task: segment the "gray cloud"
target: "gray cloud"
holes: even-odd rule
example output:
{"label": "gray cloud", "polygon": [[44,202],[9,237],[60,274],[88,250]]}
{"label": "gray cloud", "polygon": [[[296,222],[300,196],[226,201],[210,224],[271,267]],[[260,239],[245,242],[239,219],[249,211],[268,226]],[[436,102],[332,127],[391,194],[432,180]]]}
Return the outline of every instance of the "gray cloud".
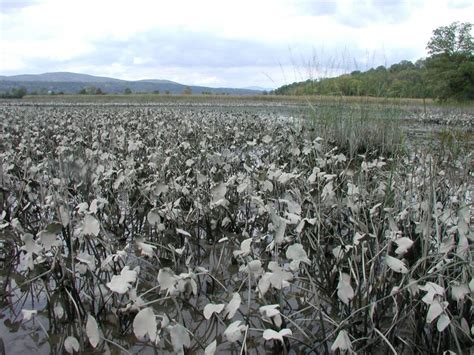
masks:
{"label": "gray cloud", "polygon": [[1,0],[0,3],[0,13],[7,14],[9,14],[20,10],[24,8],[32,6],[38,3],[40,1],[38,0],[17,0],[19,1],[13,0]]}
{"label": "gray cloud", "polygon": [[463,9],[470,6],[472,4],[472,0],[452,0],[448,2],[448,7],[454,9]]}
{"label": "gray cloud", "polygon": [[295,2],[295,4],[302,14],[314,16],[323,16],[327,15],[330,16],[336,14],[338,9],[337,2],[335,1],[326,1],[300,0]]}
{"label": "gray cloud", "polygon": [[132,65],[135,58],[145,58],[149,61],[145,65],[180,66],[186,67],[201,66],[226,67],[244,66],[259,66],[274,65],[282,53],[282,47],[248,40],[227,40],[211,34],[182,31],[170,33],[156,30],[151,32],[139,34],[126,40],[109,40],[94,43],[96,50],[92,57],[98,64],[116,62]]}
{"label": "gray cloud", "polygon": [[[156,30],[139,34],[124,40],[109,39],[94,42],[92,52],[67,60],[29,58],[27,64],[29,73],[38,73],[46,71],[64,70],[68,68],[84,68],[86,74],[92,67],[97,75],[107,75],[115,64],[121,75],[130,78],[130,74],[151,79],[164,79],[179,80],[186,84],[206,84],[206,78],[215,78],[215,82],[209,81],[210,86],[239,86],[256,85],[263,82],[268,86],[276,86],[290,82],[349,72],[353,70],[364,70],[381,65],[390,65],[405,59],[417,60],[416,51],[404,48],[371,51],[355,46],[346,48],[342,41],[333,41],[329,46],[321,47],[317,44],[295,43],[290,45],[285,43],[271,44],[248,40],[225,40],[214,34],[181,31],[169,33],[163,31]],[[189,76],[182,75],[187,71]]]}
{"label": "gray cloud", "polygon": [[356,28],[360,28],[379,23],[388,24],[397,24],[402,23],[409,18],[414,8],[419,5],[419,1],[410,2],[394,0],[388,0],[384,1],[376,0],[372,0],[368,1],[357,1],[344,11],[338,11],[335,15],[335,17],[339,23]]}

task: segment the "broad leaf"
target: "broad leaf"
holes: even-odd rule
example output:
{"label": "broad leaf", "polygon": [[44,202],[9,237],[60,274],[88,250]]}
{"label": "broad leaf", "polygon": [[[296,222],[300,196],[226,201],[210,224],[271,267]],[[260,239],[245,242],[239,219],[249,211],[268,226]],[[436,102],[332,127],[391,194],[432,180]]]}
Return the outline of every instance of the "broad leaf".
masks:
{"label": "broad leaf", "polygon": [[461,284],[459,285],[452,285],[451,288],[451,295],[453,299],[457,302],[461,301],[466,297],[464,296],[469,295],[470,291],[469,286],[465,284]]}
{"label": "broad leaf", "polygon": [[395,252],[398,255],[404,255],[413,244],[413,242],[410,238],[404,237],[403,237],[395,240],[395,242],[398,246]]}
{"label": "broad leaf", "polygon": [[442,314],[448,303],[446,302],[442,302],[442,303],[437,300],[434,300],[431,304],[428,310],[426,318],[426,323],[430,323],[440,316]]}
{"label": "broad leaf", "polygon": [[225,304],[214,304],[208,303],[204,308],[204,309],[203,313],[206,320],[210,319],[213,313],[219,314],[220,313],[221,313],[225,306]]}
{"label": "broad leaf", "polygon": [[148,212],[147,217],[148,222],[153,226],[157,225],[157,224],[161,223],[161,218],[157,211],[154,209],[152,209],[152,210]]}
{"label": "broad leaf", "polygon": [[29,233],[26,233],[21,236],[21,239],[24,244],[21,248],[23,250],[27,252],[28,253],[34,254],[38,254],[41,250],[42,249],[40,245],[34,240],[33,235]]}
{"label": "broad leaf", "polygon": [[442,287],[432,282],[428,282],[423,286],[419,286],[418,288],[423,291],[427,292],[423,298],[422,299],[423,302],[427,304],[432,304],[436,295],[440,295],[440,296],[444,295],[445,291],[446,290]]}
{"label": "broad leaf", "polygon": [[351,350],[352,348],[352,344],[349,337],[348,333],[344,330],[340,330],[332,346],[331,347],[331,351],[335,352],[338,349],[342,351]]}
{"label": "broad leaf", "polygon": [[290,281],[293,279],[293,275],[289,272],[283,270],[276,262],[272,261],[268,263],[268,269],[272,271],[271,275],[270,276],[270,281],[273,287],[277,289],[281,289],[289,286],[290,285],[288,281]]}
{"label": "broad leaf", "polygon": [[398,273],[406,273],[409,271],[408,270],[404,263],[400,260],[391,256],[387,255],[385,260],[387,265],[389,268]]}
{"label": "broad leaf", "polygon": [[278,309],[279,305],[277,304],[273,304],[275,305],[268,305],[260,307],[259,310],[262,315],[262,320],[270,323],[274,323],[279,328],[282,324],[282,319],[280,313]]}
{"label": "broad leaf", "polygon": [[174,351],[179,354],[184,354],[184,352],[183,347],[188,348],[189,348],[191,344],[191,340],[190,339],[189,334],[185,327],[180,324],[177,324],[173,326],[168,326],[168,329],[170,333],[171,341]]}
{"label": "broad leaf", "polygon": [[239,293],[235,292],[230,302],[226,305],[225,309],[224,314],[227,319],[232,319],[239,308],[241,304],[241,298]]}
{"label": "broad leaf", "polygon": [[112,291],[117,293],[122,294],[126,293],[131,287],[131,283],[135,283],[137,276],[137,270],[129,270],[129,266],[125,266],[122,270],[120,275],[114,275],[109,283],[107,283],[107,287]]}
{"label": "broad leaf", "polygon": [[141,255],[153,258],[155,254],[154,253],[154,249],[156,249],[156,246],[142,242],[137,242],[137,245],[138,247],[141,251]]}
{"label": "broad leaf", "polygon": [[306,252],[301,244],[294,244],[290,246],[289,246],[286,252],[286,256],[287,258],[292,260],[290,264],[291,269],[296,271],[299,267],[300,262],[303,262],[310,265],[312,263],[311,262],[307,256]]}
{"label": "broad leaf", "polygon": [[270,329],[266,329],[263,334],[263,338],[266,340],[278,340],[282,342],[283,344],[284,340],[283,337],[286,336],[291,336],[293,332],[289,329],[285,328],[277,332],[274,330]]}
{"label": "broad leaf", "polygon": [[61,224],[62,222],[63,227],[67,227],[70,221],[69,214],[69,213],[66,207],[64,206],[60,206],[59,210],[60,212]]}
{"label": "broad leaf", "polygon": [[437,322],[437,330],[440,332],[444,331],[445,328],[449,325],[451,321],[449,317],[449,316],[444,313],[440,315]]}
{"label": "broad leaf", "polygon": [[240,250],[237,250],[233,251],[234,258],[240,255],[240,256],[244,257],[250,253],[251,249],[252,238],[250,238],[243,240],[241,243]]}
{"label": "broad leaf", "polygon": [[354,296],[354,292],[351,286],[350,277],[348,274],[344,273],[340,273],[340,276],[337,288],[338,289],[337,294],[339,298],[344,304],[349,305],[350,301]]}
{"label": "broad leaf", "polygon": [[67,352],[71,354],[75,352],[79,352],[80,347],[79,344],[78,340],[74,337],[73,336],[69,336],[65,339],[64,343],[64,347]]}
{"label": "broad leaf", "polygon": [[177,280],[177,276],[174,273],[170,268],[161,268],[158,274],[158,282],[160,286],[162,291],[167,290],[173,286],[174,286]]}
{"label": "broad leaf", "polygon": [[209,344],[205,349],[205,354],[203,355],[214,355],[216,351],[217,347],[217,341],[215,340]]}
{"label": "broad leaf", "polygon": [[39,237],[45,251],[49,251],[53,246],[60,246],[61,242],[57,240],[56,235],[45,230],[42,231],[38,233]]}
{"label": "broad leaf", "polygon": [[82,230],[83,235],[89,235],[98,236],[100,231],[100,226],[99,222],[94,216],[87,214],[84,218]]}
{"label": "broad leaf", "polygon": [[86,326],[86,333],[88,337],[90,343],[95,349],[99,343],[100,339],[100,337],[98,325],[94,317],[90,314],[88,314],[88,316]]}
{"label": "broad leaf", "polygon": [[245,269],[250,275],[257,277],[262,274],[263,274],[263,270],[261,261],[258,259],[254,260],[253,260],[248,263]]}
{"label": "broad leaf", "polygon": [[232,343],[240,340],[242,336],[242,332],[246,330],[246,326],[241,324],[243,322],[241,321],[235,321],[228,326],[224,332],[224,335],[228,341]]}
{"label": "broad leaf", "polygon": [[135,317],[133,323],[133,330],[136,337],[140,340],[144,339],[148,334],[149,339],[154,342],[157,336],[157,328],[158,324],[154,313],[152,307],[148,307],[141,310]]}
{"label": "broad leaf", "polygon": [[219,201],[219,200],[223,200],[227,191],[227,188],[225,183],[220,183],[220,184],[216,186],[211,190],[212,198],[212,202],[215,203]]}

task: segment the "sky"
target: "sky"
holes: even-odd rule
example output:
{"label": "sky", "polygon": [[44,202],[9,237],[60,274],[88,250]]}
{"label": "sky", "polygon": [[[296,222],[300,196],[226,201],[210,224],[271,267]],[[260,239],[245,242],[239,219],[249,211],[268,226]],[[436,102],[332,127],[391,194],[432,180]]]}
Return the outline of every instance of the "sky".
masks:
{"label": "sky", "polygon": [[474,0],[337,0],[333,1],[305,0],[132,0],[0,0],[0,75],[33,74],[60,71],[67,71],[129,80],[150,79],[164,79],[190,85],[201,85],[215,87],[251,87],[274,88],[297,81],[337,75],[354,70],[364,70],[381,65],[387,66],[405,59],[413,61],[426,56],[426,46],[435,28],[449,24],[454,21],[473,22]]}

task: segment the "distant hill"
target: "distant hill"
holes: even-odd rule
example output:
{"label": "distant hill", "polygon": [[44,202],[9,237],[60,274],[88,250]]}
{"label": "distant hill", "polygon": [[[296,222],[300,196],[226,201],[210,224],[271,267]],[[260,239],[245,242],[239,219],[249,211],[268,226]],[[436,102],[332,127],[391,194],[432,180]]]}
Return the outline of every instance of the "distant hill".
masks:
{"label": "distant hill", "polygon": [[9,76],[0,76],[0,80],[10,81],[27,82],[84,82],[82,83],[93,82],[97,83],[100,82],[123,82],[123,80],[105,77],[95,76],[91,75],[74,73],[68,72],[52,72],[54,73],[34,74],[28,74]]}
{"label": "distant hill", "polygon": [[181,94],[185,89],[189,88],[192,94],[220,94],[243,95],[251,95],[260,94],[263,90],[228,88],[214,88],[202,86],[198,86],[186,85],[167,80],[150,79],[133,81],[122,80],[113,78],[66,72],[55,72],[53,73],[16,75],[12,76],[0,76],[0,92],[6,92],[15,88],[25,88],[28,93],[35,93],[40,94],[55,93],[76,94],[82,91],[90,92],[97,89],[104,93],[124,93],[128,88],[134,93],[151,93],[155,92],[177,94]]}
{"label": "distant hill", "polygon": [[266,91],[271,91],[274,89],[270,88],[266,88],[257,86],[250,86],[248,87],[244,87],[243,89],[250,90],[263,91],[261,92]]}

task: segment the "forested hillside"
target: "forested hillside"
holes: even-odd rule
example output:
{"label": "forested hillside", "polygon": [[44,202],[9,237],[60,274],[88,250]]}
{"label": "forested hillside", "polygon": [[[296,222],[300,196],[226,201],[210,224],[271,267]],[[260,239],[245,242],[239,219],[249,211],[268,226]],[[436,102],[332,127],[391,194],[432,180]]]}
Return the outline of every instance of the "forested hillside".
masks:
{"label": "forested hillside", "polygon": [[333,78],[312,79],[283,86],[275,90],[274,94],[289,95],[311,95],[315,94],[324,95],[366,96],[389,97],[434,98],[443,101],[450,99],[461,101],[474,99],[474,46],[471,33],[472,23],[454,23],[448,26],[441,27],[433,31],[433,35],[427,46],[429,56],[414,62],[404,60],[387,68],[383,66],[376,67],[364,72],[356,71]]}

